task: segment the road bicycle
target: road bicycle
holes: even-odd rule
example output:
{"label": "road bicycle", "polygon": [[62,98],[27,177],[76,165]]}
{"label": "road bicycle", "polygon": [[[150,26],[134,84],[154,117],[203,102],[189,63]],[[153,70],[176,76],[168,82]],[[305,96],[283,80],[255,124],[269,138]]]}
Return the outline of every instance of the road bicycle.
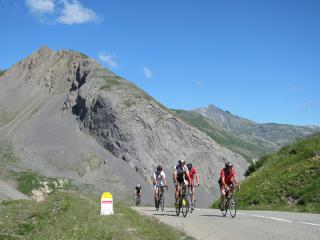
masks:
{"label": "road bicycle", "polygon": [[236,201],[235,192],[234,192],[231,197],[231,189],[235,186],[233,185],[228,185],[227,187],[226,185],[226,190],[225,197],[224,201],[222,205],[222,215],[225,217],[229,209],[229,212],[232,218],[234,218],[236,215],[236,209],[237,211],[236,205],[237,207]]}
{"label": "road bicycle", "polygon": [[168,187],[167,186],[157,185],[156,188],[157,194],[155,202],[155,207],[157,211],[158,211],[160,207],[161,211],[164,211],[164,188],[168,189]]}
{"label": "road bicycle", "polygon": [[186,218],[188,211],[189,213],[190,201],[191,203],[190,198],[189,191],[187,191],[186,186],[183,182],[179,187],[178,204],[176,204],[176,213],[178,217],[181,211],[184,218],[185,216]]}
{"label": "road bicycle", "polygon": [[200,185],[195,185],[192,187],[190,184],[188,187],[188,191],[187,195],[188,194],[187,198],[188,200],[190,213],[192,213],[194,211],[195,207],[196,207],[194,202],[192,202],[193,190],[193,187],[197,187]]}
{"label": "road bicycle", "polygon": [[137,195],[136,193],[136,202],[135,200],[136,206],[139,206],[141,202],[141,196],[139,192]]}

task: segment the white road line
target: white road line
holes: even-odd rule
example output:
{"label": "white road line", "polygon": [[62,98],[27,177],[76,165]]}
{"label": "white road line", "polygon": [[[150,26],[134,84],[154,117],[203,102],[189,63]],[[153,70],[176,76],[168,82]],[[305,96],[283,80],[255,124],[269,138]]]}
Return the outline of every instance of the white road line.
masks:
{"label": "white road line", "polygon": [[278,218],[273,217],[269,217],[260,215],[256,215],[243,213],[237,213],[239,214],[249,216],[255,217],[262,218],[270,219],[280,221],[292,223],[297,223],[306,225],[310,225],[320,227],[320,224],[313,223],[307,222],[302,222],[290,220]]}

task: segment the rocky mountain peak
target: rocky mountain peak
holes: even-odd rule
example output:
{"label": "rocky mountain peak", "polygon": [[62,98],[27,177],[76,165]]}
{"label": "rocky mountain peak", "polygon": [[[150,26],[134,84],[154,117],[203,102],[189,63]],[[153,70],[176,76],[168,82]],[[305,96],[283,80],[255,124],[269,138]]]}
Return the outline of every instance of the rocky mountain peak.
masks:
{"label": "rocky mountain peak", "polygon": [[14,65],[6,74],[10,78],[20,79],[29,84],[32,84],[51,94],[60,94],[70,89],[74,85],[79,85],[73,80],[83,81],[83,77],[89,73],[92,69],[97,67],[98,65],[95,61],[89,58],[85,55],[81,53],[69,50],[63,50],[55,51],[45,46],[44,46],[26,58]]}

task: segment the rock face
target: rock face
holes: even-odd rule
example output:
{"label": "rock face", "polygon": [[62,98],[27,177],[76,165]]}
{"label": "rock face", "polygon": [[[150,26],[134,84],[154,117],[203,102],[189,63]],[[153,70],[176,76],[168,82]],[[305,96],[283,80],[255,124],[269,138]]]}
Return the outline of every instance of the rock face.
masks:
{"label": "rock face", "polygon": [[233,162],[241,177],[249,164],[245,159],[227,149],[222,147],[198,130],[186,124],[175,115],[133,84],[119,77],[83,54],[64,50],[56,52],[44,47],[8,70],[0,79],[0,117],[0,133],[3,139],[11,141],[19,151],[21,167],[36,169],[46,174],[67,176],[80,183],[92,184],[97,189],[111,188],[121,195],[129,189],[133,189],[134,184],[144,182],[146,188],[153,171],[158,164],[163,164],[171,186],[172,171],[174,166],[179,159],[183,159],[194,164],[199,170],[201,181],[201,199],[197,199],[200,205],[207,206],[218,193],[218,173],[224,164],[225,159]]}

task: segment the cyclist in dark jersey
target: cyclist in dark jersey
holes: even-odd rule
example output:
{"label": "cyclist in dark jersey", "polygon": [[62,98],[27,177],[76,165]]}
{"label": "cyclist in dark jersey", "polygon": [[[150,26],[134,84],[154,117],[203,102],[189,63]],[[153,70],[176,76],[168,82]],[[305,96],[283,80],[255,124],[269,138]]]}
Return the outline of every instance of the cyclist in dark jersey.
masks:
{"label": "cyclist in dark jersey", "polygon": [[176,188],[175,195],[176,205],[178,202],[179,190],[179,186],[189,187],[188,186],[188,184],[190,180],[189,177],[189,173],[188,169],[185,165],[186,162],[183,160],[179,160],[177,165],[174,167],[173,176],[173,180]]}
{"label": "cyclist in dark jersey", "polygon": [[135,196],[139,195],[141,198],[142,192],[142,188],[140,184],[137,184],[135,188]]}

